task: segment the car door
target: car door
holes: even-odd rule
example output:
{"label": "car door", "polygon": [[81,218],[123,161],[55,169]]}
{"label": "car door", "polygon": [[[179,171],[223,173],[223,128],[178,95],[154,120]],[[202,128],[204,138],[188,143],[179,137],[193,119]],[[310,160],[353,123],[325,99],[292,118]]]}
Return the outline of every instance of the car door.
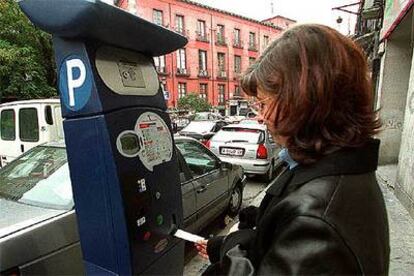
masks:
{"label": "car door", "polygon": [[180,150],[187,165],[192,175],[194,188],[196,192],[196,204],[198,225],[202,227],[206,225],[210,221],[227,206],[228,190],[228,170],[222,169],[219,159],[205,147],[197,142],[195,141],[187,140],[183,142],[176,142],[177,146]]}
{"label": "car door", "polygon": [[183,207],[183,214],[184,226],[183,224],[184,229],[190,232],[197,232],[197,226],[196,222],[197,218],[196,197],[196,193],[193,182],[193,178],[186,164],[184,159],[179,150],[177,150],[178,162],[179,160],[180,178],[182,195]]}
{"label": "car door", "polygon": [[22,153],[19,144],[17,128],[17,114],[15,108],[11,107],[6,107],[0,110],[0,158],[1,166],[4,166]]}

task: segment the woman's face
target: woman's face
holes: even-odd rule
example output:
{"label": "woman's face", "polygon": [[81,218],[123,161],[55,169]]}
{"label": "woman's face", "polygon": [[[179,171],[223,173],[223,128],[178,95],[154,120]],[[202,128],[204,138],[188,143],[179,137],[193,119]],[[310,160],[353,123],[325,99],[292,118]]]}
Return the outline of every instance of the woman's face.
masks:
{"label": "woman's face", "polygon": [[278,106],[271,94],[258,89],[257,92],[257,99],[259,103],[259,109],[258,120],[263,121],[266,125],[271,134],[274,141],[280,145],[285,145],[287,137],[276,135],[276,127],[275,118],[276,110]]}

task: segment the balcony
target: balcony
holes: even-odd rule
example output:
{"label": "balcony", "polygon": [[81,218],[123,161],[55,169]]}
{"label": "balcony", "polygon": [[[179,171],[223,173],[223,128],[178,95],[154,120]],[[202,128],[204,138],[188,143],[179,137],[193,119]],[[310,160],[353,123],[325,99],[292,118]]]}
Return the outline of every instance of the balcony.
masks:
{"label": "balcony", "polygon": [[189,31],[182,28],[176,27],[174,29],[175,33],[176,32],[187,38],[189,38]]}
{"label": "balcony", "polygon": [[222,70],[219,70],[217,75],[217,79],[227,79],[227,72]]}
{"label": "balcony", "polygon": [[167,71],[165,66],[156,66],[156,70],[158,74],[163,75],[168,75]]}
{"label": "balcony", "polygon": [[243,49],[243,41],[239,39],[240,40],[235,40],[237,39],[233,40],[233,47],[236,48]]}
{"label": "balcony", "polygon": [[239,72],[235,71],[233,75],[233,80],[238,81],[239,81],[242,74],[240,73],[242,72]]}
{"label": "balcony", "polygon": [[205,32],[203,33],[199,31],[196,31],[196,40],[202,42],[209,43],[209,35]]}
{"label": "balcony", "polygon": [[219,34],[218,34],[216,38],[215,44],[221,46],[227,46],[227,41],[225,37],[223,35]]}
{"label": "balcony", "polygon": [[257,44],[255,43],[249,43],[248,49],[249,51],[253,51],[257,52],[258,50]]}
{"label": "balcony", "polygon": [[198,75],[199,78],[209,78],[209,75],[207,70],[199,70]]}
{"label": "balcony", "polygon": [[190,75],[189,70],[186,68],[177,68],[176,72],[176,76],[187,77],[191,76]]}

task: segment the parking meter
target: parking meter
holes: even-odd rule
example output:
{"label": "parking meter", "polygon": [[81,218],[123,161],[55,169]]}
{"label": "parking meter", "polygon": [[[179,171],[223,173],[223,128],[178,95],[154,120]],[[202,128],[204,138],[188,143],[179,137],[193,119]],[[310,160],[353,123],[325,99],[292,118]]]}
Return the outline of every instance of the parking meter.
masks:
{"label": "parking meter", "polygon": [[19,3],[22,10],[35,25],[52,34],[56,60],[66,145],[84,263],[87,274],[110,274],[120,275],[143,274],[172,275],[183,274],[184,244],[170,235],[173,228],[182,226],[183,218],[179,171],[169,117],[166,112],[166,106],[153,62],[152,57],[166,54],[184,46],[188,41],[179,34],[144,20],[117,8],[99,1],[87,0],[24,0]]}

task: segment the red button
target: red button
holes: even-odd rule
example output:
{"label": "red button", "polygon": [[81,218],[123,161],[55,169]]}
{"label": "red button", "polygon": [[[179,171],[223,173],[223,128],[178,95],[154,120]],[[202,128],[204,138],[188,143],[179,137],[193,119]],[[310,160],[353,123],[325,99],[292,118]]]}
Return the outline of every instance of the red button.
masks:
{"label": "red button", "polygon": [[151,232],[145,232],[143,239],[144,241],[148,241],[149,240],[151,236]]}

